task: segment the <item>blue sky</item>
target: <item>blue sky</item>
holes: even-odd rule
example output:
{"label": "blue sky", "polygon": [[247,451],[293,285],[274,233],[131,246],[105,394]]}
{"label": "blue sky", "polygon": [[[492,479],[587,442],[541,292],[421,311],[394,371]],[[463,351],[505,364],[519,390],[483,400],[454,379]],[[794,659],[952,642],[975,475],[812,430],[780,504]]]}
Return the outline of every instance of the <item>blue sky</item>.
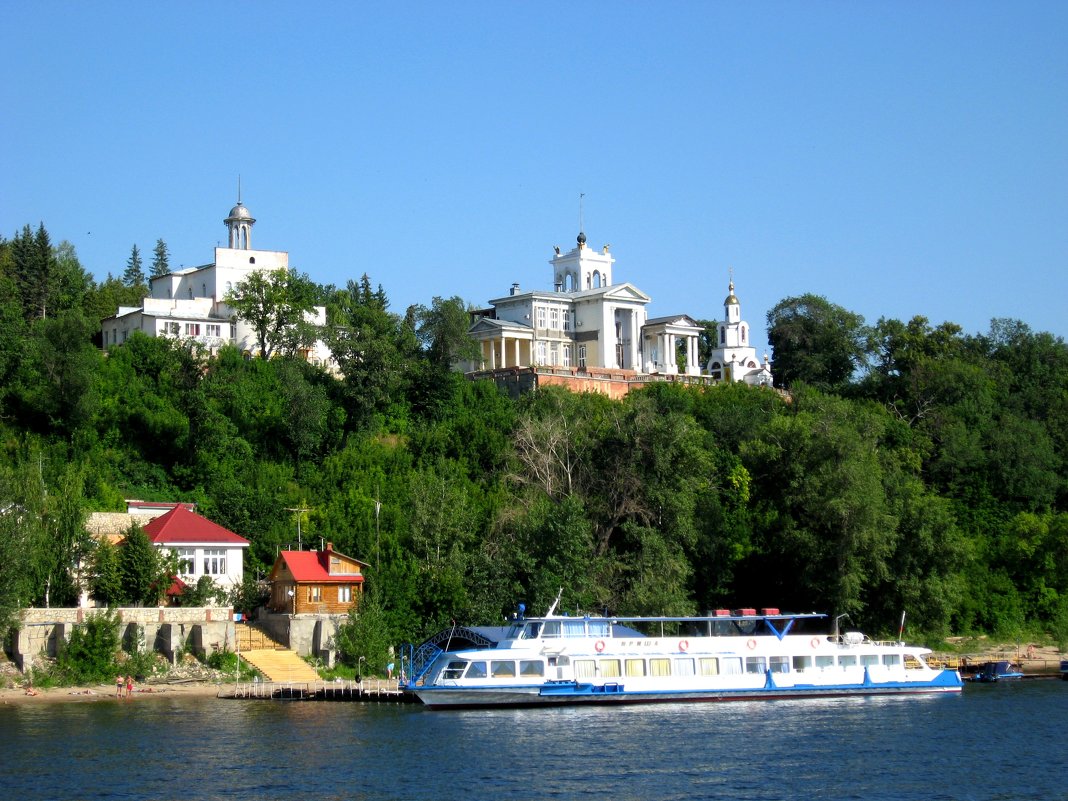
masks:
{"label": "blue sky", "polygon": [[518,281],[524,289],[551,289],[551,247],[574,245],[581,192],[589,244],[612,243],[616,281],[631,281],[653,298],[650,317],[678,313],[719,319],[732,267],[744,316],[762,333],[767,310],[785,297],[816,292],[873,322],[882,317],[957,322],[969,333],[985,332],[992,317],[1017,317],[1036,329],[1068,337],[1068,2],[871,2],[541,2],[534,3],[224,3],[7,3],[0,38],[0,235],[43,221],[55,240],[68,239],[94,275],[121,274],[133,243],[149,258],[157,237],[168,242],[173,266],[209,263],[241,177],[243,200],[256,218],[254,246],[289,251],[292,265],[320,283],[342,284],[366,272],[386,289],[394,311],[454,294],[480,306]]}

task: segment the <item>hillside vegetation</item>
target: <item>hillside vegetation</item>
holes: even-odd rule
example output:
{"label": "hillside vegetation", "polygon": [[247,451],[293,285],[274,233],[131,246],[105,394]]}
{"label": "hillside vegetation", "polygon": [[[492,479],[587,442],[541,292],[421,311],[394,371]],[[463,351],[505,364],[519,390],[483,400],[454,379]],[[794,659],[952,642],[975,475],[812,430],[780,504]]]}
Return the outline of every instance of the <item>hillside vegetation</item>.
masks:
{"label": "hillside vegetation", "polygon": [[903,611],[911,634],[1047,631],[1063,639],[1068,628],[1068,346],[1017,321],[995,320],[986,334],[968,335],[955,326],[883,319],[873,325],[820,297],[787,298],[768,314],[775,374],[789,394],[728,384],[698,390],[654,383],[620,401],[547,389],[513,402],[486,382],[469,382],[448,367],[467,347],[464,303],[444,298],[396,315],[366,277],[343,288],[314,286],[314,301],[328,306],[330,325],[323,335],[339,359],[338,379],[281,352],[265,362],[227,349],[209,360],[185,342],[137,336],[105,355],[99,347],[99,319],[144,295],[140,277],[93,282],[68,244],[53,246],[43,226],[0,242],[0,614],[6,624],[19,606],[73,602],[70,566],[94,547],[83,532],[88,511],[123,511],[125,498],[197,502],[200,514],[252,540],[245,573],[263,577],[279,549],[297,545],[297,508],[305,548],[330,540],[336,549],[369,563],[362,642],[414,642],[454,621],[479,625],[499,621],[520,602],[540,613],[563,587],[563,608],[631,614],[688,614],[717,607],[766,606],[841,614],[871,633],[896,633]]}

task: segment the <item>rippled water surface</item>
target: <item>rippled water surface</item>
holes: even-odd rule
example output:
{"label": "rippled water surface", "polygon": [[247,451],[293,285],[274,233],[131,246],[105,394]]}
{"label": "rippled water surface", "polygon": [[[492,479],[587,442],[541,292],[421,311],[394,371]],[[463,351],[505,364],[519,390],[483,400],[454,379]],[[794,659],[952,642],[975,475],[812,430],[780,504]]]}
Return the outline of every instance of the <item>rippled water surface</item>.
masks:
{"label": "rippled water surface", "polygon": [[262,798],[343,799],[882,799],[1068,799],[1068,681],[1029,681],[967,688],[962,696],[843,699],[556,709],[431,712],[417,706],[166,698],[0,707],[0,799],[258,799]]}

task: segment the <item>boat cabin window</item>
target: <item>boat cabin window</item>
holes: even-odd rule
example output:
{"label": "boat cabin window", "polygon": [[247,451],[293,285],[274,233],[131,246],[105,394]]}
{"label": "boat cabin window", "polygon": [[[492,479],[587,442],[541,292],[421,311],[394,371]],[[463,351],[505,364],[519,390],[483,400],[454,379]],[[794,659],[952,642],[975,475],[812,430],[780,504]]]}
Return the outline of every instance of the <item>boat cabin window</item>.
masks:
{"label": "boat cabin window", "polygon": [[559,621],[547,621],[543,624],[542,633],[542,638],[556,638],[561,636],[561,629]]}
{"label": "boat cabin window", "polygon": [[537,639],[541,629],[541,623],[535,622],[528,622],[525,627],[521,638],[528,639]]}
{"label": "boat cabin window", "polygon": [[646,675],[644,659],[627,659],[625,662],[627,676],[642,676]]}
{"label": "boat cabin window", "polygon": [[610,625],[608,621],[597,620],[599,621],[590,620],[588,623],[588,632],[590,637],[598,637],[602,638],[611,636]]}
{"label": "boat cabin window", "polygon": [[769,668],[772,673],[786,673],[790,671],[790,661],[789,657],[783,656],[773,656],[769,658]]}
{"label": "boat cabin window", "polygon": [[861,665],[865,666],[878,665],[880,660],[878,654],[863,654],[860,658]]}
{"label": "boat cabin window", "polygon": [[521,676],[544,676],[544,665],[542,661],[538,660],[521,660],[519,663],[519,671]]}
{"label": "boat cabin window", "polygon": [[585,620],[569,620],[563,622],[563,636],[570,638],[577,638],[585,636]]}
{"label": "boat cabin window", "polygon": [[731,675],[741,674],[743,672],[742,667],[742,661],[741,657],[725,657],[720,660],[721,673]]}
{"label": "boat cabin window", "polygon": [[674,673],[678,676],[694,676],[694,660],[691,658],[676,658],[674,661]]}
{"label": "boat cabin window", "polygon": [[885,666],[896,666],[900,665],[900,654],[883,654],[882,661]]}
{"label": "boat cabin window", "polygon": [[470,679],[483,678],[487,677],[486,662],[471,662],[464,676],[465,678]]}
{"label": "boat cabin window", "polygon": [[490,663],[491,667],[491,674],[493,678],[504,677],[514,677],[516,674],[516,666],[514,661],[509,660],[507,661],[495,660]]}
{"label": "boat cabin window", "polygon": [[829,668],[834,666],[834,655],[818,655],[816,658],[816,667],[823,669]]}
{"label": "boat cabin window", "polygon": [[839,657],[839,666],[844,668],[847,667],[854,667],[857,663],[857,659],[856,655],[843,655]]}
{"label": "boat cabin window", "polygon": [[596,674],[596,664],[594,660],[576,660],[574,664],[574,673],[576,679],[585,679],[594,678]]}
{"label": "boat cabin window", "polygon": [[603,677],[619,677],[621,674],[621,669],[620,660],[616,659],[601,659],[599,665],[600,675]]}
{"label": "boat cabin window", "polygon": [[766,662],[764,657],[746,657],[745,663],[746,669],[746,673],[754,674],[757,673],[764,673],[766,670]]}
{"label": "boat cabin window", "polygon": [[798,672],[806,670],[812,666],[812,656],[794,656],[792,660],[793,670]]}
{"label": "boat cabin window", "polygon": [[653,676],[671,676],[671,667],[670,660],[666,658],[653,658],[649,660],[649,673]]}
{"label": "boat cabin window", "polygon": [[714,657],[702,657],[700,660],[700,665],[701,675],[705,676],[718,675],[719,673],[719,660]]}
{"label": "boat cabin window", "polygon": [[441,679],[446,680],[456,680],[462,677],[464,670],[467,666],[467,662],[462,660],[454,660],[449,662],[442,672]]}

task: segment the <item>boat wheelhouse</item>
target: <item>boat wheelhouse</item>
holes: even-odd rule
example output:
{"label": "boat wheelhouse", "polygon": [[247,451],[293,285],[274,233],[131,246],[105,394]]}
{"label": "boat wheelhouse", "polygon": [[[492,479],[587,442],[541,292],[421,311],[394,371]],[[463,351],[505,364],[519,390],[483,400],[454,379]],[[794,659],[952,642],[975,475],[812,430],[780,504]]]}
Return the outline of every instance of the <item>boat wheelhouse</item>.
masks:
{"label": "boat wheelhouse", "polygon": [[777,609],[718,610],[704,617],[614,617],[553,615],[537,618],[518,616],[510,626],[499,630],[453,628],[414,651],[404,686],[429,707],[531,706],[561,704],[719,701],[824,696],[959,692],[963,685],[958,671],[934,669],[924,661],[929,649],[893,642],[877,642],[858,632],[816,633],[813,625],[825,619],[826,615],[782,613]]}

